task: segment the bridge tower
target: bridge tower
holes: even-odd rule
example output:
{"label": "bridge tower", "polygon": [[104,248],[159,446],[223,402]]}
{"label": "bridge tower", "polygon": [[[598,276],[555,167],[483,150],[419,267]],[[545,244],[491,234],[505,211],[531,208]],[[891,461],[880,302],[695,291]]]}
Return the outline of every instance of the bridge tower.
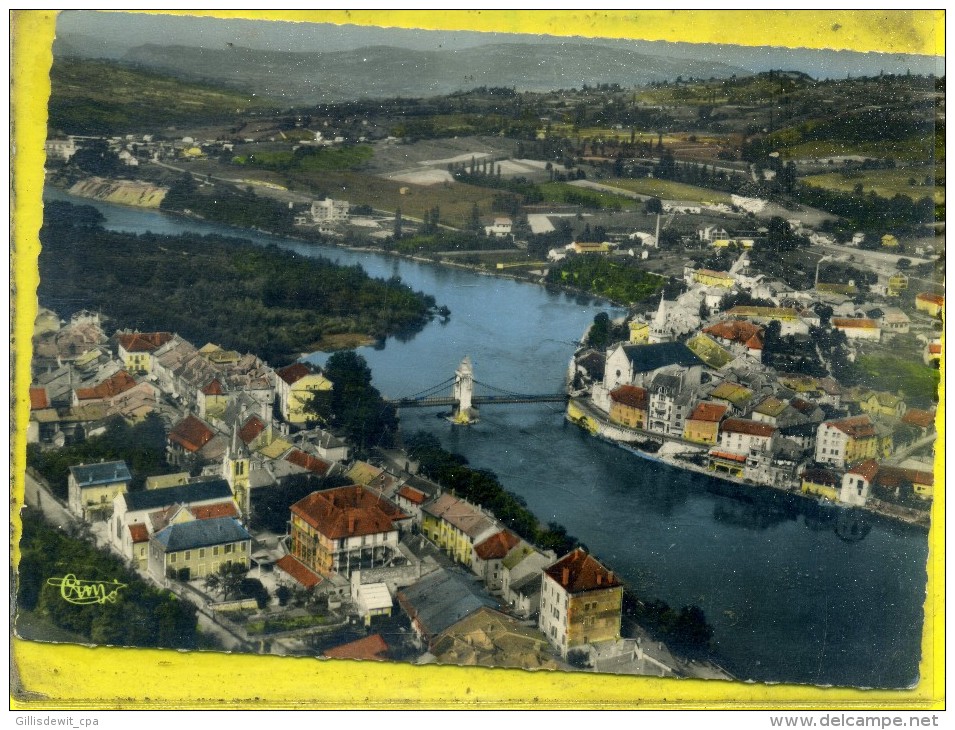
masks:
{"label": "bridge tower", "polygon": [[453,423],[460,425],[467,425],[477,422],[479,418],[478,410],[472,406],[473,389],[474,389],[473,367],[469,356],[465,356],[455,372],[455,380],[452,390],[452,397],[458,401],[449,420]]}

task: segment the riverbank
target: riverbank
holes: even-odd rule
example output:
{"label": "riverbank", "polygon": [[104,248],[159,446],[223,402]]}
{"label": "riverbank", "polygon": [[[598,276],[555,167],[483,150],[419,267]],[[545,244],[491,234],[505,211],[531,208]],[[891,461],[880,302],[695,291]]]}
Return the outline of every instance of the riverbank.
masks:
{"label": "riverbank", "polygon": [[[707,450],[704,446],[666,436],[658,433],[625,427],[611,422],[592,403],[580,398],[574,398],[569,401],[566,419],[585,430],[592,435],[647,460],[685,471],[691,472],[749,489],[771,491],[786,494],[809,503],[824,503],[835,508],[846,507],[836,502],[805,494],[791,486],[760,483],[743,480],[724,473],[718,473],[679,457],[681,453],[705,454]],[[866,505],[852,508],[861,510],[891,520],[927,530],[930,526],[930,512],[916,510],[870,498]],[[642,442],[662,443],[658,452],[645,451],[634,444]],[[666,447],[669,443],[684,448],[683,452],[667,452]]]}
{"label": "riverbank", "polygon": [[[129,208],[146,209],[177,217],[218,225],[225,225],[240,231],[249,231],[264,235],[278,237],[311,245],[333,247],[361,254],[365,253],[388,256],[406,260],[449,268],[469,271],[484,276],[538,285],[546,289],[563,292],[615,307],[626,308],[630,304],[617,301],[574,287],[546,281],[544,277],[490,268],[480,265],[400,252],[373,245],[365,246],[344,243],[330,237],[301,235],[295,232],[270,230],[256,227],[248,228],[226,222],[213,220],[189,211],[161,209],[158,201],[155,205],[142,203],[134,196],[101,197],[97,192],[101,187],[77,184],[69,188],[49,178],[46,183],[70,195]],[[112,181],[117,184],[131,181]],[[468,253],[481,254],[480,250]],[[110,182],[101,179],[101,184]],[[141,185],[152,185],[146,182]]]}

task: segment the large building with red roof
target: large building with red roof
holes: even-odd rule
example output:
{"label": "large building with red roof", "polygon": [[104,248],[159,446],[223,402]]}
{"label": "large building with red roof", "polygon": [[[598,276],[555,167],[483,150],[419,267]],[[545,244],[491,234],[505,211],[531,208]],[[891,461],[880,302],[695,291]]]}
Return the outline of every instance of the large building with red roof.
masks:
{"label": "large building with red roof", "polygon": [[842,469],[863,460],[876,458],[878,450],[878,440],[874,423],[868,415],[852,417],[827,421],[819,425],[817,431],[815,461]]}
{"label": "large building with red roof", "polygon": [[724,404],[712,402],[700,402],[694,409],[688,417],[685,423],[683,438],[688,441],[704,444],[712,445],[717,443],[719,435],[719,425],[721,421],[727,414],[728,406]]}
{"label": "large building with red roof", "polygon": [[386,499],[364,487],[354,485],[313,493],[291,506],[291,554],[309,569],[323,576],[338,573],[348,577],[353,570],[383,565],[397,550],[399,534],[399,523],[408,519],[407,515]]}
{"label": "large building with red roof", "polygon": [[631,385],[621,385],[610,393],[610,404],[609,419],[613,422],[632,428],[639,429],[646,428],[647,415],[649,396],[646,389]]}
{"label": "large building with red roof", "polygon": [[577,548],[543,571],[539,625],[541,630],[564,659],[572,649],[599,642],[617,640],[620,636],[623,587],[618,577],[581,548]]}
{"label": "large building with red roof", "polygon": [[123,361],[126,368],[135,372],[150,372],[153,365],[153,353],[163,345],[173,339],[173,334],[168,332],[153,332],[149,333],[131,332],[117,334],[118,356]]}
{"label": "large building with red roof", "polygon": [[503,561],[510,551],[520,543],[520,538],[509,530],[503,529],[474,545],[471,567],[473,572],[482,579],[488,591],[493,595],[501,595],[503,591]]}

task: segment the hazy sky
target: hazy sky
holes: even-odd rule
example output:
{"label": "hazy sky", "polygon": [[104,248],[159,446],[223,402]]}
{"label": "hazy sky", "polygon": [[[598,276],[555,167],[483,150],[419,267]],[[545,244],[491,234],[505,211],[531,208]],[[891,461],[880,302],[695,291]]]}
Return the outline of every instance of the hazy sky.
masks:
{"label": "hazy sky", "polygon": [[[591,39],[558,38],[536,35],[423,30],[277,21],[229,20],[210,18],[85,11],[64,11],[58,17],[57,34],[76,33],[95,37],[105,43],[109,55],[120,55],[129,48],[148,43],[167,45],[174,44],[218,48],[230,43],[251,48],[298,52],[347,50],[370,45],[384,45],[423,50],[459,49],[491,43],[514,42],[552,43],[574,41],[591,43]],[[755,72],[773,69],[798,70],[817,78],[830,78],[887,73],[944,73],[944,60],[932,57],[760,47],[750,47],[608,39],[602,39],[600,43],[625,47],[633,51],[700,60],[713,60],[749,69]]]}

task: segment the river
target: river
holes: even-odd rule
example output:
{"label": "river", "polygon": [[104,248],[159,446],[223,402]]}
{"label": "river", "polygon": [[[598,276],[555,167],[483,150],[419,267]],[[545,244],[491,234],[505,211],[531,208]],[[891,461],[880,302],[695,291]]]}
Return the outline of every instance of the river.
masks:
{"label": "river", "polygon": [[[565,421],[558,404],[484,406],[478,425],[456,428],[427,409],[401,411],[403,431],[428,430],[448,448],[466,455],[472,465],[496,471],[505,487],[522,496],[540,520],[560,522],[645,599],[662,599],[674,607],[697,603],[715,630],[713,645],[721,663],[737,677],[761,681],[864,687],[904,688],[917,682],[926,576],[927,543],[925,531],[874,517],[859,518],[783,494],[744,489],[652,462],[591,437]],[[560,391],[575,342],[599,310],[617,312],[585,297],[553,292],[535,285],[386,256],[302,243],[158,213],[79,199],[48,189],[46,197],[93,205],[105,215],[107,228],[171,234],[186,232],[240,235],[259,243],[273,243],[306,256],[321,255],[344,264],[360,264],[374,277],[398,276],[412,288],[429,293],[452,311],[449,322],[434,321],[410,339],[389,338],[383,347],[361,349],[373,371],[375,385],[388,397],[409,396],[449,378],[465,354],[472,357],[476,380],[514,392],[547,393]]]}

